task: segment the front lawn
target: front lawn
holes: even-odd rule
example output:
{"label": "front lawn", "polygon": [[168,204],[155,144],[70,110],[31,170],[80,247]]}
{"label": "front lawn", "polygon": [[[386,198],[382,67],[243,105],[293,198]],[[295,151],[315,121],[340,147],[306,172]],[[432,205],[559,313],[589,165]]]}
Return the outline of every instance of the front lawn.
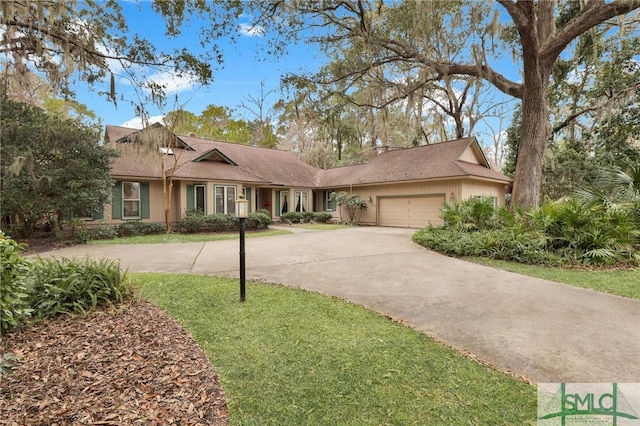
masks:
{"label": "front lawn", "polygon": [[[351,228],[351,225],[331,223],[326,224],[322,223],[306,223],[302,224],[297,224],[293,226],[304,229],[321,230],[329,230],[344,229]],[[286,226],[285,224],[281,226]]]}
{"label": "front lawn", "polygon": [[609,293],[625,297],[640,299],[640,268],[630,269],[592,269],[555,268],[546,266],[530,265],[480,257],[466,258],[473,262],[521,274],[575,286]]}
{"label": "front lawn", "polygon": [[[179,233],[146,235],[123,237],[106,240],[90,240],[87,244],[149,244],[199,242],[239,239],[239,232],[233,232],[231,233],[211,233],[183,234]],[[292,232],[285,230],[269,230],[265,231],[249,231],[245,233],[245,238],[263,237],[287,234]]]}
{"label": "front lawn", "polygon": [[260,283],[247,282],[247,302],[239,303],[238,280],[195,275],[130,274],[139,286],[140,292],[174,317],[202,346],[219,373],[228,401],[231,425],[304,425],[461,424],[494,425],[535,424],[536,390],[531,385],[482,365],[410,328],[358,306],[330,297],[307,291]]}

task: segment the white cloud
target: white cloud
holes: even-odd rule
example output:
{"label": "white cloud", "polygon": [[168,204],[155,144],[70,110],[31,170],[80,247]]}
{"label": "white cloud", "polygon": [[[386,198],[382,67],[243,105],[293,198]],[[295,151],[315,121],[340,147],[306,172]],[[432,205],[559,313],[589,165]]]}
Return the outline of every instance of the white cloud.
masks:
{"label": "white cloud", "polygon": [[[137,129],[143,129],[143,122],[141,117],[135,117],[126,121],[119,126]],[[155,123],[159,123],[164,124],[164,116],[160,115],[149,117],[148,122],[148,126]]]}
{"label": "white cloud", "polygon": [[266,33],[264,27],[242,23],[240,23],[237,27],[238,32],[242,35],[250,37],[263,37]]}
{"label": "white cloud", "polygon": [[164,87],[165,87],[165,94],[168,95],[190,90],[194,89],[198,83],[195,77],[188,75],[178,76],[164,72],[157,72],[151,75],[147,79]]}

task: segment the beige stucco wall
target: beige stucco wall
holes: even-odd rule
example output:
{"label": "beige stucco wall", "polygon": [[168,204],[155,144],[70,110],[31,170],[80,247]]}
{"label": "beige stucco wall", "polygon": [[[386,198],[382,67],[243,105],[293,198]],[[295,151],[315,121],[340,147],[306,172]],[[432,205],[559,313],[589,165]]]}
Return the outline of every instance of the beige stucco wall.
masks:
{"label": "beige stucco wall", "polygon": [[[162,181],[152,181],[141,179],[127,179],[122,181],[139,182],[149,182],[149,211],[150,217],[147,219],[139,219],[143,222],[160,223],[165,223],[163,203],[163,186]],[[113,224],[117,224],[129,221],[131,220],[113,219],[112,216],[112,207],[111,203],[105,204],[104,215],[104,222]],[[175,198],[176,192],[174,187],[173,197],[174,207],[175,205]],[[173,216],[171,220],[176,220]],[[92,221],[96,223],[100,221]]]}
{"label": "beige stucco wall", "polygon": [[503,206],[505,203],[505,193],[506,189],[504,184],[494,183],[478,180],[468,179],[462,182],[462,186],[461,199],[464,200],[474,196],[488,196],[496,198],[498,206]]}
{"label": "beige stucco wall", "polygon": [[[336,192],[344,191],[357,194],[367,201],[367,211],[363,212],[360,219],[361,223],[366,224],[373,225],[377,224],[377,197],[392,196],[425,195],[440,194],[444,194],[447,202],[453,198],[459,198],[461,194],[460,181],[444,180],[439,181],[423,182],[410,182],[397,184],[377,185],[368,186],[364,187],[356,186],[344,188],[335,188]],[[340,220],[340,211],[331,212],[336,220]],[[346,220],[345,213],[343,211],[343,220]]]}
{"label": "beige stucco wall", "polygon": [[[504,205],[505,197],[505,184],[483,181],[468,179],[442,180],[423,182],[411,182],[396,184],[364,186],[357,186],[342,188],[335,188],[336,192],[344,191],[357,194],[367,201],[367,211],[363,212],[360,220],[362,224],[377,225],[377,197],[394,196],[404,196],[427,195],[444,194],[446,203],[460,201],[478,195],[496,196],[499,205]],[[322,191],[318,191],[318,208],[321,209]],[[331,212],[335,220],[340,220],[340,211]],[[347,220],[346,212],[343,212],[342,220]]]}
{"label": "beige stucco wall", "polygon": [[[460,201],[471,197],[480,195],[496,197],[498,205],[504,205],[505,199],[505,184],[466,178],[453,180],[440,180],[425,182],[414,182],[333,188],[337,192],[344,191],[357,194],[367,201],[367,209],[360,218],[362,224],[377,225],[378,197],[397,196],[434,195],[444,195],[445,203]],[[243,185],[233,182],[176,181],[174,185],[172,199],[172,211],[171,222],[176,225],[187,210],[187,185],[206,185],[206,196],[207,214],[213,214],[215,206],[215,200],[214,189],[216,185],[236,186],[237,195],[241,193]],[[295,191],[307,191],[309,195],[309,210],[313,207],[313,194],[315,194],[316,211],[323,211],[323,189],[314,190],[307,188],[282,188],[278,187],[269,189],[271,196],[271,216],[275,218],[280,215],[276,210],[278,192],[287,189],[289,196],[289,200],[293,203]],[[164,223],[163,196],[162,181],[149,181],[150,218],[142,221]],[[254,186],[247,186],[251,191],[250,211],[254,211],[262,206],[256,206],[256,194],[259,189]],[[111,205],[107,204],[105,208],[104,220],[108,223],[120,224],[124,220],[113,220],[111,216]],[[340,211],[332,211],[334,220],[340,220]],[[345,211],[342,220],[347,220]],[[259,197],[259,204],[264,201]]]}
{"label": "beige stucco wall", "polygon": [[480,164],[476,155],[473,151],[471,147],[468,147],[464,152],[459,158],[459,160],[460,160],[475,164]]}

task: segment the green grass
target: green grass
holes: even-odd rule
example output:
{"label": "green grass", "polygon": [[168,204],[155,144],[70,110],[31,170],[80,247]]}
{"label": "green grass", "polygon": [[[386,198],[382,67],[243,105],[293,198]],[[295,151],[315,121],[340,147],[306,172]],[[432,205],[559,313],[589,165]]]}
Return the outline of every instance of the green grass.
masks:
{"label": "green grass", "polygon": [[535,424],[536,390],[530,385],[480,364],[410,328],[355,305],[313,292],[254,282],[247,283],[247,302],[239,304],[238,280],[190,275],[130,274],[139,285],[141,294],[164,309],[192,334],[211,359],[221,377],[228,403],[232,425],[509,425]]}
{"label": "green grass", "polygon": [[[137,236],[117,238],[108,240],[93,240],[88,242],[88,244],[150,244],[173,243],[199,242],[239,239],[239,232],[232,233],[191,234],[181,234],[177,233]],[[292,232],[285,230],[269,230],[267,231],[260,231],[246,232],[245,238],[263,237],[287,234]]]}
{"label": "green grass", "polygon": [[325,224],[313,223],[309,223],[307,224],[303,224],[297,225],[297,227],[305,229],[322,230],[327,230],[344,229],[352,227],[350,225],[340,224]]}
{"label": "green grass", "polygon": [[625,297],[640,299],[640,268],[617,270],[595,270],[556,268],[523,264],[479,257],[466,258],[473,262],[529,276],[536,277],[575,286],[609,293]]}

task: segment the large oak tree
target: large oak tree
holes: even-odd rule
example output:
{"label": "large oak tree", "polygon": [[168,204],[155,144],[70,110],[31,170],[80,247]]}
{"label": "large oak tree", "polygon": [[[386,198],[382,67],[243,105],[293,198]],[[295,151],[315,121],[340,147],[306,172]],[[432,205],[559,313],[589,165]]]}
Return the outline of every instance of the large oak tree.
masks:
{"label": "large oak tree", "polygon": [[[623,31],[626,15],[640,7],[640,0],[592,0],[578,2],[580,9],[562,22],[557,20],[562,5],[554,0],[499,0],[495,3],[471,1],[411,1],[397,2],[350,0],[304,1],[288,2],[283,0],[266,3],[252,3],[251,7],[258,8],[259,24],[291,37],[301,37],[316,43],[332,57],[343,51],[358,49],[362,52],[359,67],[345,67],[337,78],[351,82],[368,75],[369,70],[394,63],[399,69],[413,69],[422,74],[422,81],[443,81],[454,76],[466,76],[484,80],[503,93],[522,100],[522,123],[512,197],[513,204],[525,208],[538,205],[541,191],[543,155],[550,135],[548,91],[556,62],[579,36],[598,27],[609,26],[608,33]],[[501,70],[505,62],[499,62],[501,37],[507,29],[512,29],[521,79],[510,77]],[[321,83],[323,76],[316,76]]]}

